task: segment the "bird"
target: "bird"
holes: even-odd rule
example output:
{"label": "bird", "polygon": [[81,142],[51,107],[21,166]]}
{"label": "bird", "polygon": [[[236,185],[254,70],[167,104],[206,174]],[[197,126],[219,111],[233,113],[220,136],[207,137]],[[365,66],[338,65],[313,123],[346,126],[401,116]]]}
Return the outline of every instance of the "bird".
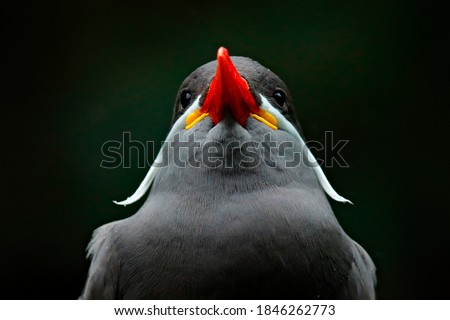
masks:
{"label": "bird", "polygon": [[147,174],[135,193],[123,201],[114,201],[120,205],[130,205],[149,193],[145,202],[135,214],[125,219],[108,223],[95,230],[87,250],[91,263],[80,299],[375,299],[376,267],[366,251],[346,234],[333,212],[326,195],[339,202],[350,202],[333,189],[308,147],[297,117],[291,95],[285,83],[273,72],[250,58],[229,55],[227,48],[219,47],[216,59],[196,69],[183,81],[177,94],[169,133]]}

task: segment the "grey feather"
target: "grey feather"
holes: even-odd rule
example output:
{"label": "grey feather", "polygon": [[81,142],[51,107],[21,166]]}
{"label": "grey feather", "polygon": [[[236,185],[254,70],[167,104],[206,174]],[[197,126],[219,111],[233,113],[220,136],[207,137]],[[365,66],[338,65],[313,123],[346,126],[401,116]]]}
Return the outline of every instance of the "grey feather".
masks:
{"label": "grey feather", "polygon": [[[276,141],[292,141],[294,148],[281,157],[275,157],[275,166],[260,165],[254,167],[236,162],[230,167],[179,167],[170,165],[159,170],[147,200],[134,216],[109,224],[97,229],[88,249],[92,261],[86,285],[81,298],[90,299],[277,299],[375,299],[375,266],[367,253],[342,230],[312,169],[303,164],[295,168],[287,168],[286,160],[293,160],[300,147],[287,132],[272,129],[271,134]],[[214,126],[210,119],[203,120],[190,130],[180,132],[181,140],[187,140],[189,134],[195,134],[195,141],[228,143],[232,141],[251,141],[262,142],[269,129],[251,117],[244,129],[225,114],[225,120]],[[249,82],[253,90],[269,92],[275,86],[285,86],[277,77],[250,59],[235,58],[237,68]],[[180,89],[195,85],[193,91],[199,93],[208,89],[201,80],[211,82],[214,63],[189,76]],[[217,152],[216,157],[241,159],[238,149]],[[272,80],[263,88],[256,82],[248,80],[260,75],[259,71]],[[183,157],[193,160],[203,156],[201,149],[194,152],[182,152]],[[296,123],[292,104],[290,100],[286,116]],[[181,113],[177,100],[173,119]],[[169,159],[173,158],[173,150],[168,148]],[[259,154],[258,160],[263,161],[267,155]]]}

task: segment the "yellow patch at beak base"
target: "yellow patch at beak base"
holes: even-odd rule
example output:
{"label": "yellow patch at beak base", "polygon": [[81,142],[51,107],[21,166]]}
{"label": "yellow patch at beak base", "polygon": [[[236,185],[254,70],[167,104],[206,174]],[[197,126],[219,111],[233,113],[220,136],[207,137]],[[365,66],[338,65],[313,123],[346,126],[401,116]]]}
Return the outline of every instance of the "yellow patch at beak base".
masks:
{"label": "yellow patch at beak base", "polygon": [[209,115],[209,113],[205,113],[198,111],[200,110],[195,110],[191,114],[190,113],[186,119],[186,125],[185,129],[188,130],[191,128],[200,121]]}
{"label": "yellow patch at beak base", "polygon": [[[269,127],[274,130],[278,129],[277,125],[277,121],[275,117],[271,114],[268,112],[264,110],[263,110],[258,114],[250,113],[249,115],[254,118],[263,123]],[[209,116],[209,113],[204,113],[198,110],[194,110],[191,114],[190,113],[186,119],[186,125],[185,129],[188,130],[194,126],[196,124],[206,117]]]}
{"label": "yellow patch at beak base", "polygon": [[274,130],[276,130],[278,129],[277,125],[277,121],[275,117],[270,113],[267,111],[263,110],[258,114],[250,113],[250,116],[254,118],[268,126]]}

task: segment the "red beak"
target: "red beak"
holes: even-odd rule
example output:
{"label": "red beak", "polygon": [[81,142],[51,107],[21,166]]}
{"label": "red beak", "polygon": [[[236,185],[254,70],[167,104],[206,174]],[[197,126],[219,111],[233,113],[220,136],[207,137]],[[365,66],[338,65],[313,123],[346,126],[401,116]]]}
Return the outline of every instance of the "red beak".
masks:
{"label": "red beak", "polygon": [[208,112],[214,124],[220,123],[222,117],[224,108],[229,107],[235,119],[241,126],[245,125],[250,113],[259,114],[260,108],[256,103],[251,93],[247,82],[238,72],[230,58],[227,49],[222,47],[218,49],[217,58],[218,64],[215,77],[212,81],[204,103],[200,111],[203,112]]}

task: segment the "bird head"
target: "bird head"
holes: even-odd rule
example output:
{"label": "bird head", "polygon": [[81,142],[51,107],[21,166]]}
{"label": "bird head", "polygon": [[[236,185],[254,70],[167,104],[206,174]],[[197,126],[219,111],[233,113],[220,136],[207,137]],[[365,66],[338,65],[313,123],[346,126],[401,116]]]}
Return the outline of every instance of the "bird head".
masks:
{"label": "bird head", "polygon": [[[337,194],[330,185],[313,155],[306,146],[300,132],[300,128],[295,114],[291,96],[288,89],[282,80],[271,71],[250,58],[242,57],[230,57],[226,48],[220,47],[217,53],[217,59],[200,67],[190,74],[183,82],[178,92],[173,113],[172,126],[165,143],[167,148],[167,141],[172,141],[175,135],[181,135],[185,137],[190,134],[196,134],[196,139],[201,142],[216,141],[224,142],[233,140],[262,142],[264,135],[269,134],[278,142],[293,141],[301,151],[316,174],[318,181],[326,192],[335,200],[345,202],[350,202]],[[144,180],[132,196],[121,202],[114,202],[121,205],[126,205],[137,201],[148,190],[156,175],[159,168],[153,165]],[[154,162],[160,162],[162,157],[161,151]]]}
{"label": "bird head", "polygon": [[[193,72],[182,84],[178,93],[174,111],[173,124],[182,114],[187,113],[185,130],[189,130],[194,127],[203,119],[209,118],[214,126],[220,123],[224,118],[224,113],[232,116],[236,123],[245,128],[250,117],[257,120],[271,130],[278,130],[277,116],[272,109],[276,110],[299,128],[294,112],[291,96],[288,89],[282,80],[272,72],[255,61],[245,57],[230,57],[227,49],[220,47],[217,53],[217,60],[207,63]],[[186,110],[193,106],[191,110]]]}

